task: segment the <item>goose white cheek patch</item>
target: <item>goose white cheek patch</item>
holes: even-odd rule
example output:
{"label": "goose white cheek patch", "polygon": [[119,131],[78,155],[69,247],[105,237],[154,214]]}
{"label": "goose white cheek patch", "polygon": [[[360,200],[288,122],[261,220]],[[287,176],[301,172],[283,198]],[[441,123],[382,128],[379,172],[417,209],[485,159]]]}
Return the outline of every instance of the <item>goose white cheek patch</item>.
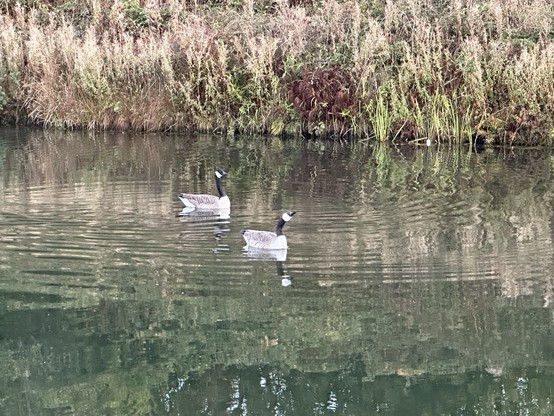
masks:
{"label": "goose white cheek patch", "polygon": [[217,171],[215,171],[215,174],[217,178],[221,178],[222,177],[221,173],[220,173]]}
{"label": "goose white cheek patch", "polygon": [[291,216],[290,216],[286,213],[285,212],[282,216],[282,219],[286,222],[288,222],[291,218]]}

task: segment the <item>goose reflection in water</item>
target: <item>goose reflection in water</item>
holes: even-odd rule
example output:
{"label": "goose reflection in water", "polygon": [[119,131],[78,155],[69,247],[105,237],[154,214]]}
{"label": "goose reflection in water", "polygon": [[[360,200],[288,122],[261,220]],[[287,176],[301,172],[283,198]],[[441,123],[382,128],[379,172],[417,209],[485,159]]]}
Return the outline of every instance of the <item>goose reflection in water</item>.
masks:
{"label": "goose reflection in water", "polygon": [[255,260],[275,260],[276,268],[278,277],[281,278],[281,283],[283,287],[288,287],[292,285],[292,277],[286,273],[284,263],[287,257],[287,249],[277,250],[254,249],[245,247],[243,253],[248,257]]}
{"label": "goose reflection in water", "polygon": [[230,208],[218,209],[205,209],[207,210],[193,208],[189,207],[185,207],[175,215],[178,217],[184,222],[189,221],[202,221],[208,219],[230,219]]}
{"label": "goose reflection in water", "polygon": [[292,285],[292,277],[291,277],[285,272],[284,265],[282,261],[276,261],[277,273],[281,278],[281,282],[283,287],[288,287]]}
{"label": "goose reflection in water", "polygon": [[272,250],[262,249],[255,249],[245,246],[243,249],[243,253],[248,257],[257,260],[274,260],[283,262],[286,261],[287,255],[287,249]]}
{"label": "goose reflection in water", "polygon": [[[230,231],[228,227],[225,226],[229,224],[230,212],[230,208],[224,209],[202,210],[186,207],[181,211],[176,214],[182,223],[191,223],[199,225],[203,223],[208,224],[213,223],[214,227],[213,231],[214,237],[217,242],[217,246],[212,249],[212,253],[229,252],[229,245],[221,242],[224,233]],[[189,232],[183,232],[180,234],[189,234]]]}

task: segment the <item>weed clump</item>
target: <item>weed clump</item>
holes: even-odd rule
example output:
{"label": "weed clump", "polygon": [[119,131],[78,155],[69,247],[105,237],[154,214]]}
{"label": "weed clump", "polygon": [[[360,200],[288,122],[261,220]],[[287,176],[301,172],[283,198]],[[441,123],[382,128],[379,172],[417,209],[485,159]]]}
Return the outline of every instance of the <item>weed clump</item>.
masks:
{"label": "weed clump", "polygon": [[348,129],[348,121],[354,105],[355,97],[353,91],[353,86],[349,75],[337,66],[327,69],[303,70],[300,78],[292,83],[288,95],[300,118],[304,132],[308,133],[309,127],[313,126],[314,131],[322,135],[344,134]]}

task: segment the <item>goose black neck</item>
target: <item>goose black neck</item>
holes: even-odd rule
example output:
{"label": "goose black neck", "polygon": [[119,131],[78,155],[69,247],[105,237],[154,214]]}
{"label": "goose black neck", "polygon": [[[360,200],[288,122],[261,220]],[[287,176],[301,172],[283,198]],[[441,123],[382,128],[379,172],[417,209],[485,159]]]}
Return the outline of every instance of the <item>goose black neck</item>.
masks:
{"label": "goose black neck", "polygon": [[222,197],[226,195],[222,183],[221,178],[216,175],[215,176],[216,187],[220,197]]}
{"label": "goose black neck", "polygon": [[276,236],[283,235],[282,229],[286,222],[282,217],[278,222],[277,224],[276,231]]}

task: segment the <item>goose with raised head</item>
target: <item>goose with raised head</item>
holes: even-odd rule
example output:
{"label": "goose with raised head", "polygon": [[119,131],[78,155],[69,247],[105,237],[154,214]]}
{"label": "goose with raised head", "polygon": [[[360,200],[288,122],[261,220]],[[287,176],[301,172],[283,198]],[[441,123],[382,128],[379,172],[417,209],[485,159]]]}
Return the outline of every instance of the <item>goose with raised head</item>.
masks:
{"label": "goose with raised head", "polygon": [[216,186],[219,196],[207,194],[199,194],[179,193],[177,196],[187,208],[201,210],[226,210],[230,209],[230,201],[224,190],[222,182],[222,178],[228,174],[222,168],[217,168],[214,173]]}
{"label": "goose with raised head", "polygon": [[282,230],[284,225],[289,221],[296,212],[294,211],[285,211],[277,223],[276,232],[252,230],[246,229],[240,231],[247,245],[247,248],[274,250],[280,250],[287,249],[287,240]]}

